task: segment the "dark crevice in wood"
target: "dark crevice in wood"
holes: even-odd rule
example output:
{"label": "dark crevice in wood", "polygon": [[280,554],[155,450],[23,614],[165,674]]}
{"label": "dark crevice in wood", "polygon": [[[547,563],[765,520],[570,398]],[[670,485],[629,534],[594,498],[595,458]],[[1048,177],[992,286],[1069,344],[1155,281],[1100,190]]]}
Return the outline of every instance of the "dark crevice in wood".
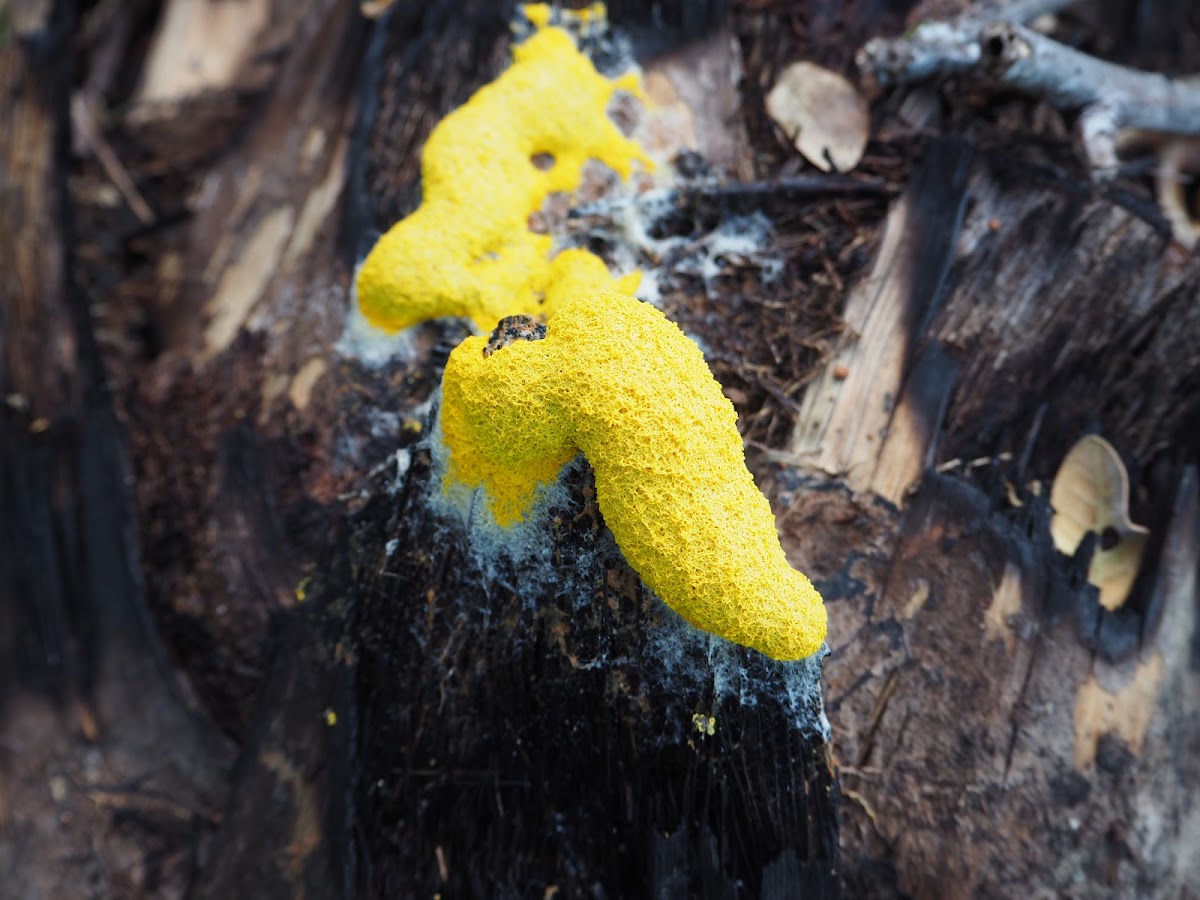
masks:
{"label": "dark crevice in wood", "polygon": [[1003,768],[1004,779],[1010,776],[1015,749],[1027,716],[1028,692],[1034,669],[1042,657],[1044,644],[1039,633],[1033,640],[1033,650],[1029,655],[1020,689],[1009,711],[1011,730]]}
{"label": "dark crevice in wood", "polygon": [[[67,98],[71,85],[75,3],[23,4],[23,28],[32,10],[48,15],[36,33],[9,34],[0,45],[0,271],[0,396],[0,638],[0,833],[0,883],[11,896],[44,897],[75,895],[102,871],[107,891],[137,867],[148,890],[183,891],[215,824],[212,810],[230,750],[199,712],[166,657],[147,608],[125,437],[114,412],[85,294],[74,278],[76,238],[67,185],[69,132]],[[121,854],[112,854],[113,842],[126,842]]]}
{"label": "dark crevice in wood", "polygon": [[911,210],[913,226],[921,236],[920,248],[912,262],[912,282],[909,298],[917,306],[910,311],[910,333],[915,340],[924,335],[945,299],[944,283],[952,263],[969,196],[968,181],[975,150],[971,144],[955,138],[936,138],[929,143],[924,159],[910,188],[915,201]]}
{"label": "dark crevice in wood", "polygon": [[1196,546],[1195,540],[1200,531],[1200,480],[1196,464],[1183,467],[1176,487],[1169,517],[1164,519],[1159,530],[1161,536],[1154,559],[1143,564],[1143,572],[1153,584],[1146,589],[1147,600],[1140,620],[1139,643],[1152,644],[1157,637],[1161,622],[1175,582],[1186,578],[1189,571],[1195,572],[1200,564],[1200,547]]}
{"label": "dark crevice in wood", "polygon": [[377,229],[372,197],[366,187],[368,164],[367,143],[380,109],[380,87],[384,70],[384,54],[392,12],[390,9],[382,18],[370,25],[356,91],[358,107],[347,156],[347,178],[342,202],[338,237],[339,257],[352,270],[372,246]]}

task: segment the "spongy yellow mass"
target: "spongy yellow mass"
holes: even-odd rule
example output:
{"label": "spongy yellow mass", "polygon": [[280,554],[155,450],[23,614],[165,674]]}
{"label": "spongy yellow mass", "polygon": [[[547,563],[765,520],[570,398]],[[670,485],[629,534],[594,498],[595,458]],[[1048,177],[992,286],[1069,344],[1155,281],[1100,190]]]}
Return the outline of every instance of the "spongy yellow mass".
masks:
{"label": "spongy yellow mass", "polygon": [[[551,237],[529,231],[528,220],[551,192],[577,189],[585,161],[596,158],[627,178],[636,162],[653,167],[636,143],[623,136],[606,114],[609,103],[617,89],[640,93],[634,75],[612,81],[600,75],[565,30],[548,25],[550,8],[535,4],[525,9],[538,30],[514,51],[513,65],[435,127],[422,153],[422,203],[415,212],[391,228],[372,249],[358,273],[356,285],[359,307],[371,324],[393,332],[440,315],[470,317],[481,330],[489,331],[502,316],[550,314],[565,295],[577,295],[579,288],[613,287],[615,283],[600,259],[582,248],[551,257]],[[637,287],[637,273],[615,284],[630,295]],[[554,162],[544,171],[533,160],[544,155]]]}
{"label": "spongy yellow mass", "polygon": [[649,587],[692,624],[777,659],[800,659],[818,651],[827,633],[823,600],[807,578],[789,566],[778,539],[772,511],[746,468],[735,413],[695,344],[658,310],[617,292],[604,291],[566,301],[550,319],[546,339],[513,343],[484,358],[485,337],[470,337],[451,353],[443,381],[442,436],[449,453],[446,489],[482,489],[498,525],[509,526],[526,516],[543,485],[553,482],[566,462],[581,450],[594,468],[598,505],[624,556]]}

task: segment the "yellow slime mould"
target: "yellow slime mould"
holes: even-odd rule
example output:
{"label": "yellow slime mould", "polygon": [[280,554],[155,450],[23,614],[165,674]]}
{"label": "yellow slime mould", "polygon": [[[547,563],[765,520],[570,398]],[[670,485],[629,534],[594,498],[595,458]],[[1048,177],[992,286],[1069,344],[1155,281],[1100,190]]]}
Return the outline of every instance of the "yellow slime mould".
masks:
{"label": "yellow slime mould", "polygon": [[823,600],[807,578],[790,567],[778,540],[772,511],[746,468],[734,408],[712,376],[699,348],[657,309],[613,290],[565,302],[547,323],[545,339],[517,341],[485,356],[486,336],[469,337],[452,352],[444,375],[441,414],[442,439],[448,452],[443,486],[449,495],[480,489],[498,526],[510,527],[529,514],[543,487],[554,482],[564,464],[582,450],[594,471],[598,504],[605,521],[630,565],[659,597],[693,625],[783,661],[808,657],[820,648],[827,632]]}
{"label": "yellow slime mould", "polygon": [[[586,160],[597,159],[627,178],[638,161],[649,170],[653,165],[636,143],[623,136],[605,112],[614,93],[621,89],[641,96],[635,74],[612,80],[602,77],[564,29],[549,25],[549,7],[534,4],[525,11],[538,30],[513,50],[513,65],[435,127],[421,155],[423,201],[416,211],[392,227],[371,250],[356,277],[357,297],[362,313],[372,325],[393,332],[431,318],[454,315],[469,318],[486,333],[504,316],[515,314],[552,314],[564,297],[612,286],[632,296],[641,277],[636,272],[615,282],[600,258],[580,248],[550,256],[552,237],[529,231],[528,220],[551,192],[577,190]],[[534,163],[542,157],[553,163],[544,170]],[[599,3],[587,15],[603,14]]]}

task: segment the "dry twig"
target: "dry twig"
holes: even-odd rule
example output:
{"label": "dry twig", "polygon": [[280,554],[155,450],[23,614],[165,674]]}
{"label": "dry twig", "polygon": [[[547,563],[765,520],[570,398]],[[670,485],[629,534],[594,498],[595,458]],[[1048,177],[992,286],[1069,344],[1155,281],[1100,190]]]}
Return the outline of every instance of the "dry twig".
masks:
{"label": "dry twig", "polygon": [[975,72],[1003,86],[1042,98],[1063,111],[1080,111],[1080,127],[1088,158],[1097,177],[1114,175],[1117,164],[1117,130],[1132,129],[1176,135],[1200,136],[1200,81],[1193,78],[1174,79],[1113,64],[1075,50],[1012,20],[982,22],[975,16],[952,22],[930,22],[919,25],[908,35],[898,39],[872,39],[858,52],[858,67],[886,84],[906,83],[958,72]]}

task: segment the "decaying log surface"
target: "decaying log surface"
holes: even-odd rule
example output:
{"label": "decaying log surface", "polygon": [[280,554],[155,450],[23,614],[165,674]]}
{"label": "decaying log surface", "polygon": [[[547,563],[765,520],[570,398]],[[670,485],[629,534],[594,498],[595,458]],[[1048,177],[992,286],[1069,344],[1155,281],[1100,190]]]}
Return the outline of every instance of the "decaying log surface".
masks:
{"label": "decaying log surface", "polygon": [[[68,4],[10,3],[10,36],[0,44],[0,235],[3,395],[0,424],[0,896],[214,896],[838,896],[1177,896],[1200,892],[1190,848],[1200,845],[1197,641],[1199,264],[1175,248],[1138,183],[1094,188],[1054,120],[1036,140],[1013,142],[1029,110],[945,94],[946,121],[914,135],[900,95],[877,103],[879,132],[860,168],[900,189],[889,205],[880,193],[700,191],[674,224],[702,238],[728,212],[766,211],[787,264],[779,280],[734,263],[714,279],[681,274],[664,294],[664,309],[700,340],[741,415],[757,481],[772,500],[791,560],[816,578],[832,617],[822,685],[832,738],[809,726],[821,713],[803,667],[783,668],[691,635],[637,582],[598,521],[585,468],[550,525],[551,580],[510,565],[486,572],[472,545],[428,504],[430,400],[461,325],[422,327],[407,360],[370,368],[338,352],[354,263],[378,233],[417,204],[419,148],[433,124],[505,65],[511,3],[399,3],[372,22],[350,0],[174,2],[96,6],[77,23]],[[739,180],[778,185],[801,170],[761,109],[775,70],[802,55],[842,70],[880,25],[879,2],[795,9],[736,3],[726,26],[706,30],[724,4],[609,4],[615,20],[662,38],[652,12],[687,10],[656,68],[652,96],[694,117],[696,148]],[[1134,518],[1152,533],[1142,573],[1124,607],[1108,613],[1085,578],[1093,539],[1069,560],[1049,540],[1048,484],[1069,446],[1090,431],[1111,440],[1129,466]],[[720,84],[745,65],[741,92],[689,90],[688,72]],[[72,40],[86,66],[81,81],[52,64]]]}
{"label": "decaying log surface", "polygon": [[[716,650],[679,629],[675,617],[642,589],[621,559],[581,486],[577,505],[555,514],[554,560],[485,574],[467,541],[429,508],[428,464],[418,440],[430,426],[427,400],[459,328],[435,324],[418,334],[416,359],[377,370],[346,361],[325,374],[327,407],[301,412],[315,423],[335,415],[358,443],[334,448],[344,466],[355,466],[350,521],[298,590],[306,602],[284,618],[264,680],[263,717],[253,728],[205,895],[218,897],[249,884],[258,896],[290,896],[297,881],[318,895],[338,884],[349,895],[376,896],[630,893],[787,896],[800,884],[814,897],[837,895],[835,795],[812,663],[771,667],[747,651]],[[443,6],[426,15],[415,38],[413,22],[392,18],[370,42],[382,64],[360,102],[380,104],[360,135],[368,152],[351,168],[350,179],[371,186],[365,197],[350,195],[348,222],[363,216],[378,230],[413,207],[417,148],[434,122],[504,64],[508,16],[482,4],[464,9]],[[369,461],[381,470],[366,486],[357,479]],[[546,569],[566,571],[562,582],[541,584]],[[281,316],[272,291],[261,315]]]}
{"label": "decaying log surface", "polygon": [[[1171,248],[1169,236],[1069,175],[1039,170],[1035,163],[945,140],[936,142],[888,218],[873,273],[850,292],[845,316],[852,329],[806,398],[788,460],[851,491],[844,501],[785,516],[798,558],[808,558],[846,522],[856,550],[838,573],[846,593],[829,592],[833,654],[825,667],[825,688],[842,781],[844,871],[864,891],[880,877],[869,861],[887,860],[899,889],[917,896],[1007,896],[1031,887],[1067,895],[1180,896],[1198,890],[1192,850],[1200,839],[1200,821],[1186,799],[1200,780],[1200,685],[1196,673],[1198,532],[1196,376],[1200,335],[1200,265]],[[1048,485],[1072,441],[1089,431],[1106,435],[1134,465],[1134,518],[1150,525],[1153,543],[1126,605],[1107,612],[1086,580],[1088,548],[1068,560],[1050,542]],[[871,522],[870,544],[862,545],[860,520]]]}
{"label": "decaying log surface", "polygon": [[140,571],[126,451],[101,370],[83,295],[73,281],[66,174],[68,69],[57,64],[73,25],[66,4],[9,4],[8,34],[0,38],[0,312],[0,589],[0,896],[28,898],[155,895],[180,896],[195,873],[220,816],[234,749],[183,693],[150,620]]}

